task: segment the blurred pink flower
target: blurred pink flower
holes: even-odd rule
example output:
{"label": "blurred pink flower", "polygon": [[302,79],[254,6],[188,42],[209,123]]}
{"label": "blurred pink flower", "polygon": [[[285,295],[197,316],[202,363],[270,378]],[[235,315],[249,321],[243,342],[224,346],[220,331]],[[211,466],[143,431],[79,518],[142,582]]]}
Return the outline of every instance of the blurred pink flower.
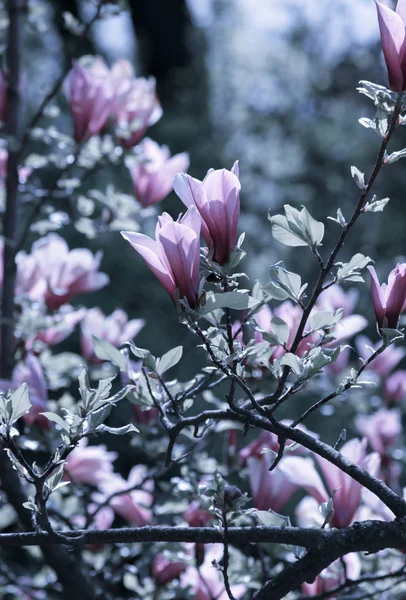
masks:
{"label": "blurred pink flower", "polygon": [[0,380],[0,391],[5,391],[9,389],[14,390],[26,383],[28,387],[30,400],[32,405],[28,413],[22,417],[29,424],[35,424],[44,429],[50,429],[50,422],[41,413],[47,410],[48,406],[48,395],[47,386],[43,370],[40,362],[38,358],[29,352],[24,361],[17,364],[13,372],[11,380]]}
{"label": "blurred pink flower", "polygon": [[81,338],[82,354],[88,361],[99,362],[101,361],[95,356],[92,337],[93,335],[117,347],[125,342],[134,338],[144,326],[145,322],[143,319],[136,319],[128,321],[128,316],[124,311],[119,309],[114,311],[111,315],[107,316],[98,308],[94,308],[87,311],[87,313],[81,324]]}
{"label": "blurred pink flower", "polygon": [[[258,438],[240,451],[239,456],[243,463],[247,465],[253,504],[259,510],[266,510],[271,509],[276,512],[281,512],[290,498],[298,488],[298,485],[289,479],[280,468],[281,464],[290,460],[290,456],[285,457],[277,467],[273,471],[269,471],[270,465],[279,449],[278,437],[274,433],[263,431]],[[295,452],[300,452],[305,450],[298,445]],[[267,453],[263,453],[264,449],[272,450],[274,454]],[[283,423],[287,425],[292,421],[284,420]],[[305,427],[300,428],[307,431]]]}
{"label": "blurred pink flower", "polygon": [[85,68],[77,61],[68,74],[64,84],[64,91],[71,108],[74,125],[74,132],[73,136],[76,142],[83,142],[103,129],[107,122],[112,109],[113,96],[110,83],[110,72],[101,57],[96,57],[91,66]]}
{"label": "blurred pink flower", "polygon": [[16,285],[18,294],[26,293],[33,300],[44,301],[49,310],[56,310],[66,303],[74,296],[82,293],[95,291],[105,286],[109,281],[109,277],[104,273],[98,271],[103,254],[99,252],[93,255],[90,250],[83,248],[76,248],[70,251],[65,240],[55,233],[51,233],[33,243],[31,255],[22,252],[18,253],[16,260],[17,264],[17,281]]}
{"label": "blurred pink flower", "polygon": [[202,508],[197,501],[193,501],[188,508],[184,513],[183,516],[187,523],[192,527],[204,527],[208,523],[213,520],[213,514],[206,510]]}
{"label": "blurred pink flower", "polygon": [[177,172],[186,170],[189,165],[189,157],[187,153],[183,153],[170,157],[170,153],[167,146],[160,146],[151,139],[145,138],[137,148],[140,152],[135,156],[127,157],[126,164],[129,170],[132,179],[137,200],[145,207],[158,203],[173,189],[173,181]]}
{"label": "blurred pink flower", "polygon": [[398,0],[395,12],[385,5],[376,1],[382,46],[388,72],[390,89],[399,92],[406,89],[406,56],[405,52],[406,22],[406,0]]}
{"label": "blurred pink flower", "polygon": [[400,410],[396,409],[389,410],[385,408],[381,408],[371,415],[358,415],[355,420],[355,424],[360,433],[367,438],[372,449],[379,454],[381,461],[381,470],[379,475],[388,486],[397,482],[398,466],[393,460],[392,453],[398,437],[402,431],[401,416]]}
{"label": "blurred pink flower", "polygon": [[158,585],[165,585],[170,582],[179,577],[181,573],[186,570],[186,564],[181,561],[171,561],[166,558],[163,554],[158,554],[155,558],[152,564],[152,575],[154,579]]}
{"label": "blurred pink flower", "polygon": [[384,395],[385,399],[388,404],[392,404],[405,399],[406,397],[406,370],[398,370],[385,379],[384,386]]}
{"label": "blurred pink flower", "polygon": [[157,418],[159,413],[157,408],[153,407],[149,409],[143,410],[139,405],[135,404],[131,404],[132,409],[135,423],[142,425],[149,425],[153,423]]}
{"label": "blurred pink flower", "polygon": [[[212,560],[220,561],[223,555],[223,548],[221,544],[206,544],[206,552],[203,564],[199,568],[199,570],[192,566],[187,567],[186,571],[181,574],[180,578],[182,590],[188,587],[193,589],[193,598],[196,600],[211,600],[214,598],[217,600],[228,600],[228,596],[224,586],[224,581],[221,575],[212,564]],[[246,586],[242,584],[231,585],[231,591],[234,597],[238,599],[242,597],[246,590]]]}
{"label": "blurred pink flower", "polygon": [[[302,586],[303,595],[310,597],[314,597],[319,595],[323,595],[327,592],[336,588],[347,580],[355,580],[361,575],[361,563],[358,554],[354,553],[350,553],[343,556],[342,560],[345,562],[345,571],[341,559],[336,560],[318,575],[313,583],[304,583]],[[336,597],[328,595],[329,600],[332,600]]]}
{"label": "blurred pink flower", "polygon": [[93,446],[88,446],[88,440],[83,438],[72,452],[68,456],[64,466],[65,473],[71,479],[79,483],[84,483],[98,487],[101,482],[110,477],[114,477],[113,468],[112,463],[117,459],[118,455],[116,452],[111,452],[107,451],[106,446],[101,444]]}
{"label": "blurred pink flower", "polygon": [[32,337],[26,341],[26,348],[30,350],[32,349],[35,342],[40,341],[49,346],[57,344],[61,342],[71,335],[75,327],[85,316],[87,311],[84,307],[75,311],[71,305],[64,305],[58,312],[45,318],[46,324],[46,328],[40,330]]}
{"label": "blurred pink flower", "polygon": [[239,177],[238,161],[236,161],[230,171],[225,169],[217,170],[210,169],[202,182],[184,173],[178,173],[174,180],[174,190],[179,197],[186,206],[196,205],[202,219],[202,234],[208,247],[214,249],[213,260],[222,265],[229,260],[231,250],[235,247],[237,240],[237,230],[240,211],[240,201],[239,194],[241,187],[238,177]]}
{"label": "blurred pink flower", "polygon": [[134,232],[121,232],[122,235],[143,258],[151,270],[174,300],[176,290],[179,290],[180,298],[186,298],[191,308],[195,308],[198,300],[199,286],[200,239],[201,219],[195,207],[191,205],[184,216],[175,221],[167,212],[159,217],[156,229],[155,241],[143,234]]}
{"label": "blurred pink flower", "polygon": [[359,295],[358,291],[356,289],[352,289],[345,291],[340,285],[332,285],[321,293],[317,301],[317,306],[319,310],[323,310],[336,311],[343,308],[343,316],[346,317],[352,315]]}
{"label": "blurred pink flower", "polygon": [[355,422],[357,428],[362,435],[367,438],[373,450],[379,454],[382,459],[386,459],[393,448],[397,438],[402,431],[401,418],[401,412],[397,409],[393,409],[389,410],[385,408],[381,408],[371,415],[357,415]]}
{"label": "blurred pink flower", "polygon": [[[147,129],[158,121],[161,117],[163,113],[156,95],[156,82],[154,78],[135,78],[131,80],[126,76],[116,77],[119,81],[113,108],[114,120],[117,126],[116,130],[116,134],[119,141],[124,148],[130,148],[134,146],[141,140]],[[124,135],[123,131],[129,129],[128,135]]]}
{"label": "blurred pink flower", "polygon": [[117,474],[103,478],[98,487],[103,493],[94,495],[94,499],[98,502],[102,502],[113,493],[124,491],[132,487],[137,488],[129,492],[117,495],[110,500],[109,505],[118,515],[137,526],[143,526],[150,522],[152,518],[152,514],[150,508],[153,502],[153,480],[144,481],[146,476],[147,470],[144,465],[137,465],[131,470],[127,481]]}
{"label": "blurred pink flower", "polygon": [[[373,306],[375,311],[378,327],[390,328],[397,329],[400,315],[406,302],[406,262],[398,265],[390,273],[388,279],[388,284],[384,283],[380,286],[374,267],[368,267],[371,277],[371,287]],[[405,5],[405,17],[406,15],[406,3]]]}
{"label": "blurred pink flower", "polygon": [[[362,487],[359,483],[322,457],[316,456],[317,461],[322,472],[328,488],[325,487],[311,459],[294,456],[280,462],[280,468],[291,483],[306,490],[320,504],[328,501],[329,496],[336,490],[333,501],[334,515],[330,523],[332,527],[342,528],[351,524],[360,504]],[[367,441],[365,437],[363,440],[353,439],[344,444],[340,452],[346,458],[352,462],[361,466],[374,476],[379,470],[380,462],[378,454],[374,453],[367,455],[366,450]]]}
{"label": "blurred pink flower", "polygon": [[[389,374],[403,358],[406,354],[406,351],[402,348],[395,347],[394,345],[390,345],[368,365],[367,370],[371,370],[377,373],[381,378],[386,378]],[[356,340],[356,346],[361,358],[365,360],[371,356],[371,354],[381,346],[381,341],[374,345],[366,336],[360,335]]]}

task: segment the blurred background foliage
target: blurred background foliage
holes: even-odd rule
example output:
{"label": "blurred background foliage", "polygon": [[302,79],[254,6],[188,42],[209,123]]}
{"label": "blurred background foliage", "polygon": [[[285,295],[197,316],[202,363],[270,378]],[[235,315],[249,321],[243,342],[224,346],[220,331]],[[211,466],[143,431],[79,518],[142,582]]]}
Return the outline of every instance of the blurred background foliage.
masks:
{"label": "blurred background foliage", "polygon": [[[64,26],[64,11],[88,21],[94,10],[92,2],[31,0],[30,25],[26,30],[24,54],[24,119],[28,119],[62,69],[74,59],[86,53],[102,55],[109,64],[123,57],[133,61],[138,75],[154,75],[165,116],[147,133],[153,139],[170,147],[172,154],[188,150],[191,160],[190,174],[202,180],[208,168],[229,168],[238,158],[242,184],[242,212],[239,230],[246,232],[245,250],[249,253],[243,265],[253,284],[257,278],[266,283],[268,266],[282,259],[290,270],[300,272],[304,280],[314,281],[317,266],[310,254],[282,246],[272,239],[267,213],[280,211],[284,204],[305,205],[315,217],[326,222],[327,230],[323,251],[327,254],[338,234],[338,226],[325,218],[336,215],[338,205],[348,218],[357,200],[358,190],[350,176],[351,164],[369,175],[379,148],[379,138],[357,122],[360,117],[373,117],[373,104],[355,90],[360,80],[365,79],[386,85],[386,70],[383,62],[375,7],[372,0],[288,0],[273,2],[258,0],[128,0],[120,13],[95,25],[88,39],[78,41]],[[144,317],[148,323],[137,339],[137,344],[159,355],[178,344],[186,346],[179,376],[184,379],[191,375],[194,366],[201,363],[204,354],[194,348],[195,341],[177,321],[170,299],[139,257],[117,232],[103,233],[90,240],[69,225],[60,230],[71,246],[87,246],[104,251],[103,268],[109,275],[112,283],[100,292],[78,299],[75,304],[98,305],[108,314],[120,306],[133,318]],[[386,169],[375,190],[379,197],[391,196],[384,214],[367,214],[347,240],[341,260],[349,259],[357,251],[376,259],[378,273],[386,275],[404,253],[404,194],[406,175],[401,160]],[[128,194],[134,193],[126,167],[119,166],[99,171],[84,184],[84,191],[96,188],[107,194],[109,184]],[[72,133],[68,104],[61,92],[56,103],[62,111],[55,122],[65,134]],[[173,193],[158,206],[176,216],[184,207]],[[374,323],[367,292],[360,299],[361,311]],[[406,131],[400,129],[391,150],[401,150]],[[151,234],[155,226],[154,214],[145,219],[145,232]],[[64,346],[77,352],[77,340],[72,336]],[[50,175],[46,170],[41,175],[44,188]],[[36,236],[31,233],[26,244],[27,251]],[[42,152],[31,142],[30,152]],[[373,324],[369,333],[375,339]]]}

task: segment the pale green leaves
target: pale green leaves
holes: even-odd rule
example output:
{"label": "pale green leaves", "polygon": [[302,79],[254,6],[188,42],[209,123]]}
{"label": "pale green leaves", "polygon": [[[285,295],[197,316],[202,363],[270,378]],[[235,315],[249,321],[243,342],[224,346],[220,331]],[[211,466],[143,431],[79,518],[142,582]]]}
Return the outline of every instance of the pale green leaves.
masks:
{"label": "pale green leaves", "polygon": [[401,151],[394,152],[389,155],[386,159],[386,162],[389,164],[396,162],[402,158],[405,158],[406,156],[406,149],[402,149]]}
{"label": "pale green leaves", "polygon": [[119,435],[136,430],[133,426],[129,427],[125,430],[122,428],[112,428],[108,427],[103,424],[105,420],[109,415],[113,406],[128,395],[133,386],[126,386],[114,394],[111,394],[114,377],[99,380],[98,384],[96,388],[91,388],[87,372],[84,368],[79,375],[79,391],[81,398],[81,403],[78,407],[77,411],[73,411],[63,408],[64,416],[50,412],[46,412],[42,413],[48,420],[56,424],[60,427],[63,440],[67,443],[75,443],[84,436],[94,433],[105,431]]}
{"label": "pale green leaves", "polygon": [[269,216],[268,217],[272,225],[272,234],[275,239],[285,245],[294,247],[303,246],[307,246],[314,248],[321,244],[324,234],[324,224],[315,220],[310,214],[304,206],[300,211],[289,205],[284,205],[285,216],[281,215]]}
{"label": "pale green leaves", "polygon": [[365,178],[364,173],[361,172],[357,167],[353,166],[351,166],[351,175],[358,187],[362,190],[365,188]]}
{"label": "pale green leaves", "polygon": [[181,360],[183,352],[183,346],[179,346],[174,348],[166,353],[159,359],[157,359],[156,364],[156,372],[161,376],[167,371],[176,365]]}
{"label": "pale green leaves", "polygon": [[376,196],[373,196],[372,200],[364,206],[363,211],[364,212],[382,212],[388,203],[390,199],[386,198],[379,200],[376,199]]}
{"label": "pale green leaves", "polygon": [[31,403],[29,397],[28,388],[26,383],[25,383],[14,391],[10,390],[0,395],[0,411],[1,433],[7,433],[10,435],[18,435],[18,431],[12,427],[15,422],[28,412],[31,407]]}
{"label": "pale green leaves", "polygon": [[287,271],[282,265],[278,264],[270,267],[271,284],[266,285],[266,291],[272,296],[272,289],[277,294],[272,297],[282,300],[289,298],[295,302],[299,303],[307,286],[307,284],[302,285],[301,278],[298,274]]}
{"label": "pale green leaves", "polygon": [[351,259],[348,263],[335,263],[338,268],[336,278],[337,282],[340,281],[349,281],[362,282],[364,281],[360,273],[366,266],[372,262],[371,258],[367,257],[360,253],[356,253]]}
{"label": "pale green leaves", "polygon": [[207,293],[206,303],[204,307],[203,314],[205,315],[217,309],[228,308],[236,310],[242,310],[254,308],[259,304],[258,300],[240,291],[236,292],[214,293]]}
{"label": "pale green leaves", "polygon": [[107,341],[92,335],[94,351],[97,357],[103,360],[109,361],[116,366],[121,370],[126,371],[126,360],[124,355],[117,348]]}

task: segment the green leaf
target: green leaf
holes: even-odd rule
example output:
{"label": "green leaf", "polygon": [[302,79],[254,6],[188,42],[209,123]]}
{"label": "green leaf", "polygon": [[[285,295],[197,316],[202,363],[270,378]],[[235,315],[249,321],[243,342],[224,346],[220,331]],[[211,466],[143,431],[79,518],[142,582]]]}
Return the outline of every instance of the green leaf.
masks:
{"label": "green leaf", "polygon": [[324,224],[315,220],[310,214],[304,206],[300,212],[289,205],[285,205],[284,208],[286,216],[278,215],[268,217],[272,225],[272,233],[274,238],[285,245],[296,247],[299,246],[308,246],[312,248],[320,244],[324,235]]}
{"label": "green leaf", "polygon": [[286,353],[280,360],[279,362],[281,366],[286,366],[290,367],[293,372],[297,375],[300,375],[301,371],[299,360],[297,356],[295,354],[291,353]]}
{"label": "green leaf", "polygon": [[150,370],[155,371],[156,369],[156,361],[152,354],[151,354],[149,350],[140,348],[135,345],[133,341],[128,342],[131,351],[133,355],[137,358],[142,360],[144,365]]}
{"label": "green leaf", "polygon": [[269,527],[291,527],[291,522],[289,516],[280,515],[270,509],[267,511],[259,510],[255,510],[255,514],[259,519],[264,526]]}
{"label": "green leaf", "polygon": [[259,304],[259,301],[245,293],[239,292],[227,292],[223,293],[211,293],[207,295],[206,303],[203,312],[204,315],[217,309],[222,308],[228,308],[236,310],[243,310],[253,308]]}
{"label": "green leaf", "polygon": [[289,338],[289,328],[285,321],[280,318],[276,316],[273,316],[270,322],[271,331],[276,337],[278,341],[276,342],[283,347],[287,342]]}
{"label": "green leaf", "polygon": [[360,253],[356,253],[351,259],[348,263],[336,263],[336,266],[338,266],[337,277],[337,281],[343,280],[352,281],[364,281],[359,272],[364,269],[366,266],[372,262],[372,259]]}
{"label": "green leaf", "polygon": [[388,197],[380,200],[375,200],[376,196],[374,196],[371,202],[366,204],[363,209],[364,212],[382,212],[388,203],[390,199]]}
{"label": "green leaf", "polygon": [[340,208],[338,208],[337,211],[337,217],[335,218],[329,216],[328,219],[338,223],[342,228],[346,227],[346,220]]}
{"label": "green leaf", "polygon": [[171,368],[175,366],[180,360],[182,356],[183,352],[183,346],[177,346],[163,355],[160,359],[157,360],[156,368],[156,372],[160,375],[162,375]]}
{"label": "green leaf", "polygon": [[139,431],[133,424],[129,424],[121,427],[110,427],[106,425],[102,424],[103,425],[98,426],[97,431],[106,432],[115,435],[124,435],[128,433],[139,433]]}
{"label": "green leaf", "polygon": [[113,365],[117,366],[120,370],[125,371],[127,364],[125,357],[119,350],[110,343],[93,335],[92,334],[92,338],[94,347],[94,351],[97,357],[103,360],[110,361]]}
{"label": "green leaf", "polygon": [[62,429],[68,432],[69,432],[70,428],[70,425],[60,416],[54,413],[50,412],[42,412],[44,413],[39,413],[44,416],[50,421],[54,422],[59,425]]}
{"label": "green leaf", "polygon": [[365,178],[364,173],[361,172],[357,167],[353,166],[351,166],[351,175],[358,187],[363,190],[365,186]]}
{"label": "green leaf", "polygon": [[282,289],[288,295],[286,296],[296,302],[299,302],[308,284],[301,286],[301,278],[298,274],[288,271],[283,267],[279,265],[275,265],[270,268],[270,274],[273,285]]}
{"label": "green leaf", "polygon": [[311,329],[315,331],[322,329],[328,329],[336,325],[340,322],[343,313],[343,309],[340,309],[336,311],[331,311],[325,310],[316,312],[312,317],[311,322]]}
{"label": "green leaf", "polygon": [[396,329],[388,328],[381,328],[380,330],[380,334],[383,340],[384,346],[388,346],[396,341],[405,339],[404,338],[404,334]]}
{"label": "green leaf", "polygon": [[386,160],[388,162],[387,163],[391,164],[401,159],[406,157],[406,149],[402,149],[401,151],[394,152],[389,155]]}
{"label": "green leaf", "polygon": [[11,393],[9,399],[11,403],[12,410],[10,420],[11,425],[15,423],[19,418],[28,412],[31,407],[31,403],[29,398],[28,387],[26,383],[23,383],[18,389]]}

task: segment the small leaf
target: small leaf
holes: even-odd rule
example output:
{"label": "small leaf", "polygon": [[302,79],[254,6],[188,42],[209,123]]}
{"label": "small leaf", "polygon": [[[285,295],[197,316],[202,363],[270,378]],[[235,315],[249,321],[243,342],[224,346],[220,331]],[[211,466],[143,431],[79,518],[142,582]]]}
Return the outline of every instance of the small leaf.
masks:
{"label": "small leaf", "polygon": [[62,429],[68,432],[69,432],[70,428],[69,424],[60,416],[54,413],[50,412],[42,412],[44,413],[39,413],[44,416],[50,421],[54,422],[59,425]]}
{"label": "small leaf", "polygon": [[118,367],[120,370],[125,371],[127,365],[125,357],[117,348],[110,343],[93,335],[92,336],[93,344],[95,353],[98,358],[109,361],[114,365]]}
{"label": "small leaf", "polygon": [[382,212],[388,203],[390,199],[391,198],[386,198],[379,200],[375,200],[376,196],[375,195],[371,202],[366,204],[363,209],[364,212]]}
{"label": "small leaf", "polygon": [[116,435],[124,435],[128,433],[139,433],[139,431],[133,424],[129,424],[121,427],[115,428],[117,427],[110,427],[106,425],[102,424],[103,425],[98,426],[97,431],[105,432]]}
{"label": "small leaf", "polygon": [[284,346],[287,342],[289,338],[289,328],[285,321],[280,318],[276,316],[273,316],[270,323],[271,331],[276,337],[279,345]]}
{"label": "small leaf", "polygon": [[224,292],[226,293],[207,294],[206,304],[203,310],[204,315],[220,308],[228,308],[236,310],[243,310],[253,308],[259,304],[259,301],[245,293],[239,292]]}
{"label": "small leaf", "polygon": [[337,211],[337,217],[335,218],[331,217],[327,217],[328,219],[338,223],[341,227],[345,228],[347,224],[344,216],[340,208],[338,208]]}
{"label": "small leaf", "polygon": [[355,166],[351,166],[351,175],[357,185],[360,189],[364,189],[365,185],[365,177],[363,173],[356,167]]}
{"label": "small leaf", "polygon": [[337,280],[358,281],[363,281],[363,280],[359,272],[364,269],[368,264],[372,262],[370,258],[360,253],[356,253],[351,259],[348,263],[337,263],[338,268],[337,275]]}
{"label": "small leaf", "polygon": [[312,316],[311,323],[311,328],[316,331],[322,329],[328,329],[338,324],[341,319],[343,313],[343,309],[339,309],[338,311],[330,311],[326,310],[322,311],[319,311]]}
{"label": "small leaf", "polygon": [[280,365],[282,366],[286,366],[290,367],[293,372],[297,375],[300,375],[301,371],[299,360],[297,356],[292,353],[286,353],[280,360]]}
{"label": "small leaf", "polygon": [[157,362],[156,366],[156,370],[159,375],[162,375],[171,368],[175,366],[181,359],[183,352],[183,346],[177,346],[163,355]]}
{"label": "small leaf", "polygon": [[28,412],[31,407],[31,403],[29,398],[28,387],[26,383],[23,383],[18,389],[11,393],[9,398],[12,407],[12,411],[10,421],[11,425],[16,422],[19,418]]}
{"label": "small leaf", "polygon": [[406,157],[406,149],[402,149],[401,151],[394,152],[389,155],[386,160],[387,163],[391,164],[401,159]]}

